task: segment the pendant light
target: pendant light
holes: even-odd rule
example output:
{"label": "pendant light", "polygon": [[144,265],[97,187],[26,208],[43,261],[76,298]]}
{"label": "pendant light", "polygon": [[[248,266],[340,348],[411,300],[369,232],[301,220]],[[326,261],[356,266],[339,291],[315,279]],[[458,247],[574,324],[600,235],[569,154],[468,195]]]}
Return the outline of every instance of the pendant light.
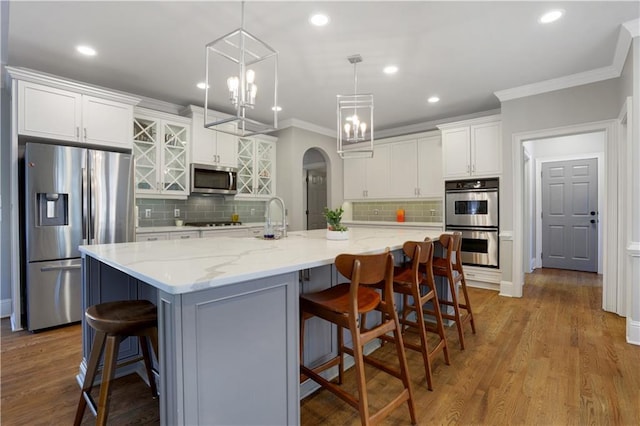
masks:
{"label": "pendant light", "polygon": [[366,157],[374,157],[373,144],[374,140],[373,133],[373,94],[357,94],[357,64],[362,62],[362,58],[359,54],[350,56],[346,59],[354,66],[354,93],[349,95],[337,95],[337,151],[341,158]]}
{"label": "pendant light", "polygon": [[[244,29],[244,0],[241,5],[241,27],[211,42],[206,45],[205,118],[204,127],[239,136],[248,136],[274,131],[277,127],[277,88],[278,84],[277,73],[277,51]],[[223,117],[214,111],[210,111],[210,106],[215,110],[227,110],[231,105],[236,114]],[[273,114],[273,123],[265,123],[250,117],[250,114],[263,117]],[[274,93],[271,102],[267,94]],[[219,93],[226,96],[218,96]]]}

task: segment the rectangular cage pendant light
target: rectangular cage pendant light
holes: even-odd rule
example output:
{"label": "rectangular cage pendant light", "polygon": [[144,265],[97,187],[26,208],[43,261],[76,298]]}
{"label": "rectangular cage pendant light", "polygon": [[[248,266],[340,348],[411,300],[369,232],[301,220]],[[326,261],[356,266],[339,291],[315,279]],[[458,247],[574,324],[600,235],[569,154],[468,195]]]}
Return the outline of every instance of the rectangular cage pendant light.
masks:
{"label": "rectangular cage pendant light", "polygon": [[337,151],[341,158],[372,158],[374,153],[373,146],[374,141],[373,128],[373,115],[374,103],[372,94],[357,94],[357,63],[362,62],[361,55],[354,55],[347,58],[354,66],[354,94],[350,95],[337,95]]}
{"label": "rectangular cage pendant light", "polygon": [[[277,128],[277,85],[278,52],[256,37],[244,30],[244,3],[243,1],[241,27],[211,42],[206,45],[205,118],[204,127],[239,136],[248,136],[270,132]],[[235,110],[235,116],[219,117],[212,110],[227,110],[230,104]],[[273,122],[260,121],[258,117],[266,118],[273,117]]]}

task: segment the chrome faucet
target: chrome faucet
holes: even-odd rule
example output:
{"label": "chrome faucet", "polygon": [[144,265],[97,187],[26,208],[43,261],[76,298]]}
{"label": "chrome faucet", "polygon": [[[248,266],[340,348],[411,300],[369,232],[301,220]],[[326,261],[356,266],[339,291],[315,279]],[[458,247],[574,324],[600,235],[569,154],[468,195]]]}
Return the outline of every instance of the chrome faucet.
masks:
{"label": "chrome faucet", "polygon": [[284,238],[287,237],[286,209],[283,199],[277,196],[275,196],[267,201],[266,206],[266,220],[268,224],[272,223],[271,218],[271,210],[270,208],[271,202],[276,201],[280,204],[280,206],[282,213],[282,226],[278,229],[280,232],[280,237]]}

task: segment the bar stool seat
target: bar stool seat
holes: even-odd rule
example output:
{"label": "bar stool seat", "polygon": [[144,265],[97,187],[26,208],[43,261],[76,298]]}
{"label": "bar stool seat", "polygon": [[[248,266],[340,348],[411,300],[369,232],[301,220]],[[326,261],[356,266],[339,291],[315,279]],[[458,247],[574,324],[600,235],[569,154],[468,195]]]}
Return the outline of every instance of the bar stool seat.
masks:
{"label": "bar stool seat", "polygon": [[[149,350],[150,343],[157,357],[158,352],[157,337],[157,310],[154,304],[145,300],[127,300],[97,304],[86,309],[85,316],[88,325],[92,327],[96,332],[74,421],[74,425],[80,425],[87,403],[96,417],[96,425],[105,425],[108,414],[111,386],[117,366],[117,359],[120,343],[125,337],[132,336],[138,337],[153,398],[158,395],[152,370],[152,362]],[[99,398],[97,406],[90,394],[98,369],[100,358],[104,350],[104,363]]]}

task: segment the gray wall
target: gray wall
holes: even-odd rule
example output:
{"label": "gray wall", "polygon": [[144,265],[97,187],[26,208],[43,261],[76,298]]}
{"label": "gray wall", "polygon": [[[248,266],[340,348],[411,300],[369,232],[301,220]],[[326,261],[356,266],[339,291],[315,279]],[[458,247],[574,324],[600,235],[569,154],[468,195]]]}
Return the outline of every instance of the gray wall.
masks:
{"label": "gray wall", "polygon": [[304,193],[304,184],[303,161],[305,152],[314,147],[323,154],[327,167],[327,177],[328,181],[327,190],[330,208],[336,208],[342,205],[343,199],[343,170],[342,161],[336,151],[336,141],[334,137],[327,136],[297,127],[288,127],[273,134],[278,137],[277,146],[277,163],[276,194],[284,199],[288,212],[289,229],[295,231],[305,229],[305,217],[304,210],[305,206]]}

